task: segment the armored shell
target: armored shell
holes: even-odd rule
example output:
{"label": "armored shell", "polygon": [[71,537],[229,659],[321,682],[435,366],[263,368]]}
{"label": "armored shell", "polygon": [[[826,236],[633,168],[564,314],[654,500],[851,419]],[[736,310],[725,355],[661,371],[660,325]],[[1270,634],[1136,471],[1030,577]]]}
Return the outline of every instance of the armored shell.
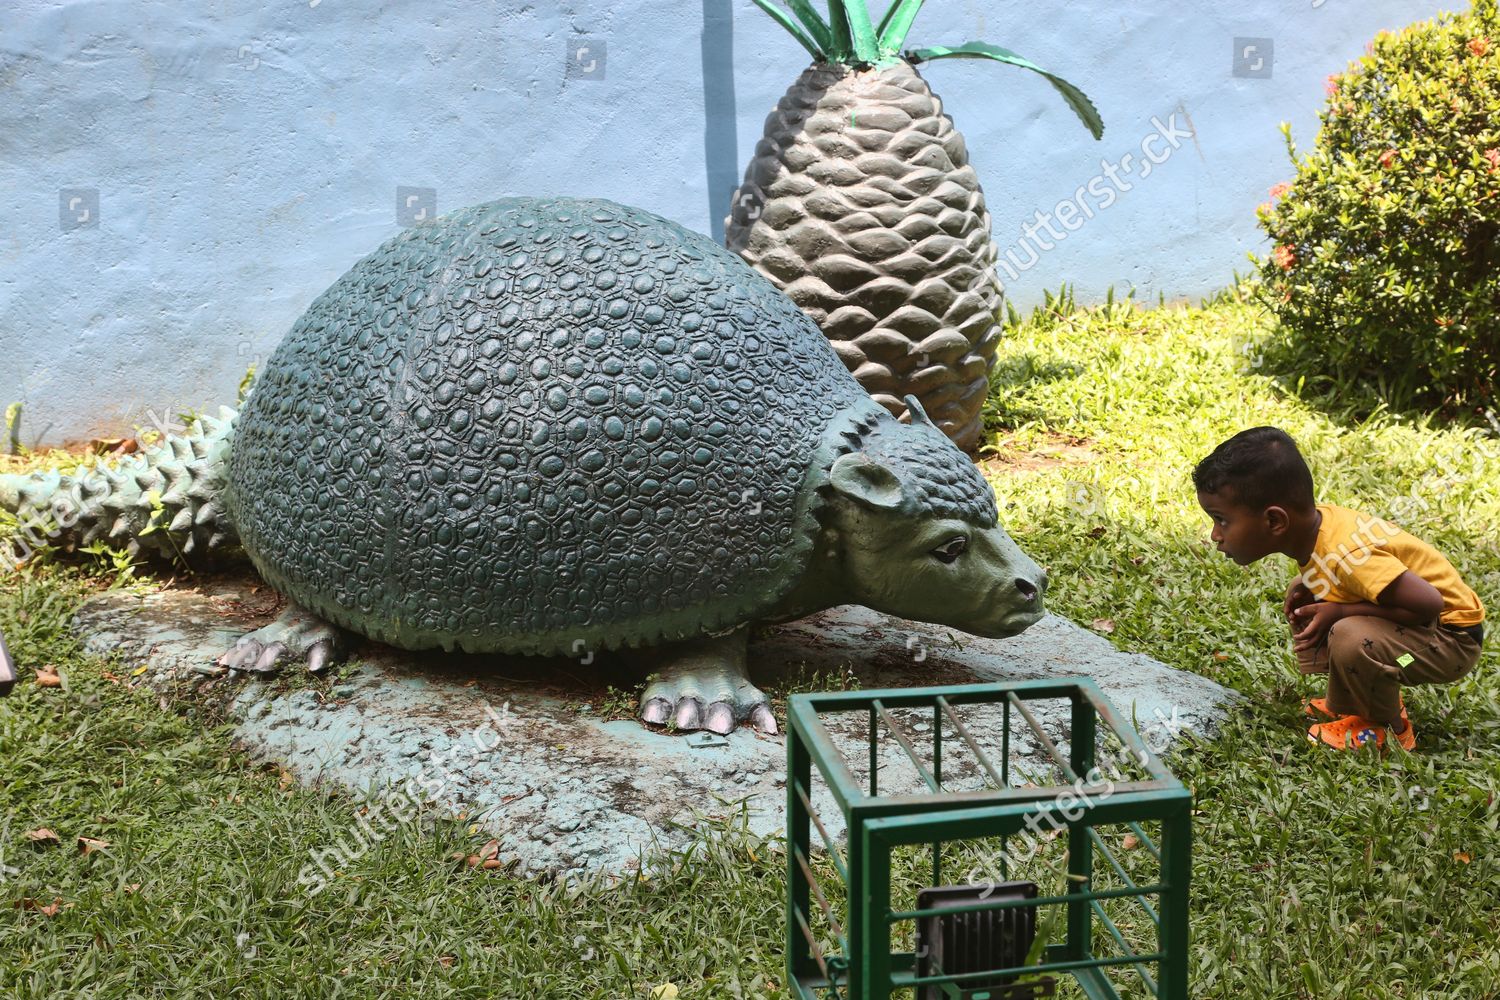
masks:
{"label": "armored shell", "polygon": [[313,302],[268,361],[238,422],[226,502],[244,547],[265,579],[292,599],[336,624],[401,647],[542,653],[646,644],[720,630],[754,619],[794,586],[811,550],[809,460],[839,411],[876,409],[811,319],[764,277],[708,238],[644,211],[603,200],[511,198],[479,205],[406,230],[356,264]]}

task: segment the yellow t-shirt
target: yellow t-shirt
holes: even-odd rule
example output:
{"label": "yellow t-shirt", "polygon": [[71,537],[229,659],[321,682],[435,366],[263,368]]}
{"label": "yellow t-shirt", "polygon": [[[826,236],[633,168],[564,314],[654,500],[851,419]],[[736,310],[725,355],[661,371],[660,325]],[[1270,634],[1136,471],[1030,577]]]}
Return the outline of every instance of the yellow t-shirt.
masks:
{"label": "yellow t-shirt", "polygon": [[1323,516],[1312,557],[1301,566],[1302,578],[1316,598],[1338,603],[1377,602],[1379,594],[1408,569],[1435,587],[1445,600],[1440,622],[1462,627],[1482,623],[1486,611],[1475,592],[1464,582],[1448,559],[1430,545],[1382,518],[1333,505],[1316,505]]}

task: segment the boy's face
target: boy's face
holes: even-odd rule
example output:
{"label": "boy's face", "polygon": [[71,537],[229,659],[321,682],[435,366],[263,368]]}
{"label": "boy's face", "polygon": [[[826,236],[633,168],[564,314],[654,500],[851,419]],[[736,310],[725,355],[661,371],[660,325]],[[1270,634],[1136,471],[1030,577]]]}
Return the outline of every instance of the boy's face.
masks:
{"label": "boy's face", "polygon": [[1285,532],[1288,521],[1286,513],[1282,508],[1274,506],[1258,511],[1244,506],[1236,502],[1231,492],[1226,490],[1214,493],[1198,491],[1197,496],[1199,504],[1212,520],[1211,537],[1218,549],[1240,565],[1247,565],[1278,551],[1280,538]]}

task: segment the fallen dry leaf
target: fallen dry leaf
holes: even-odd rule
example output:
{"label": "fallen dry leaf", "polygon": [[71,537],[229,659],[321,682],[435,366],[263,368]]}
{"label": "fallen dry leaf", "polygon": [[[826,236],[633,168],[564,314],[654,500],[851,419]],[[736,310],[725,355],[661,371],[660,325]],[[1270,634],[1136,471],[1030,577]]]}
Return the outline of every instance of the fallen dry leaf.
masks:
{"label": "fallen dry leaf", "polygon": [[1116,625],[1113,620],[1106,618],[1098,618],[1093,620],[1092,624],[1092,628],[1096,631],[1108,634],[1113,633],[1116,629]]}
{"label": "fallen dry leaf", "polygon": [[498,857],[499,849],[500,845],[498,839],[492,839],[485,844],[481,849],[479,853],[479,857],[481,861],[487,861]]}
{"label": "fallen dry leaf", "polygon": [[1133,833],[1127,833],[1122,842],[1123,849],[1128,850],[1136,850],[1140,845],[1140,839]]}
{"label": "fallen dry leaf", "polygon": [[61,687],[61,679],[53,665],[48,664],[37,668],[36,675],[36,684],[40,687]]}
{"label": "fallen dry leaf", "polygon": [[48,917],[53,917],[63,909],[71,907],[75,904],[70,903],[64,904],[60,898],[55,898],[51,904],[43,904],[37,899],[27,897],[13,903],[13,908],[36,911]]}
{"label": "fallen dry leaf", "polygon": [[110,846],[109,842],[104,840],[80,836],[77,841],[78,847],[81,853],[86,856],[98,851],[104,850]]}
{"label": "fallen dry leaf", "polygon": [[23,835],[31,842],[38,847],[54,846],[60,843],[60,836],[49,828],[38,828],[27,832]]}
{"label": "fallen dry leaf", "polygon": [[451,968],[455,961],[455,956],[451,955],[441,955],[437,961],[444,968]]}
{"label": "fallen dry leaf", "polygon": [[1469,852],[1463,851],[1456,851],[1454,855],[1455,860],[1466,865],[1471,863],[1472,857]]}
{"label": "fallen dry leaf", "polygon": [[1230,658],[1229,654],[1222,652],[1217,652],[1213,654],[1213,659],[1220,662],[1228,660]]}

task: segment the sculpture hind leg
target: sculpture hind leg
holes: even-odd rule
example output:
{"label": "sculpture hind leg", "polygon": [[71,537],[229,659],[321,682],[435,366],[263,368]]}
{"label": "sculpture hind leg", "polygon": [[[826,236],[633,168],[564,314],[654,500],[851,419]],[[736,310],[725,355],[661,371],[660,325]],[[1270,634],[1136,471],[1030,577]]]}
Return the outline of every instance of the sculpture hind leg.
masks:
{"label": "sculpture hind leg", "polygon": [[668,658],[643,694],[640,703],[640,718],[647,723],[664,725],[670,720],[677,728],[686,730],[707,729],[725,735],[747,719],[753,728],[774,735],[778,730],[766,695],[749,680],[746,667],[749,628],[743,627],[726,635],[693,640],[662,648],[661,654]]}
{"label": "sculpture hind leg", "polygon": [[342,661],[348,648],[347,634],[295,604],[289,603],[273,623],[242,636],[217,662],[233,670],[267,674],[275,673],[291,662],[305,662],[309,672],[319,673]]}

